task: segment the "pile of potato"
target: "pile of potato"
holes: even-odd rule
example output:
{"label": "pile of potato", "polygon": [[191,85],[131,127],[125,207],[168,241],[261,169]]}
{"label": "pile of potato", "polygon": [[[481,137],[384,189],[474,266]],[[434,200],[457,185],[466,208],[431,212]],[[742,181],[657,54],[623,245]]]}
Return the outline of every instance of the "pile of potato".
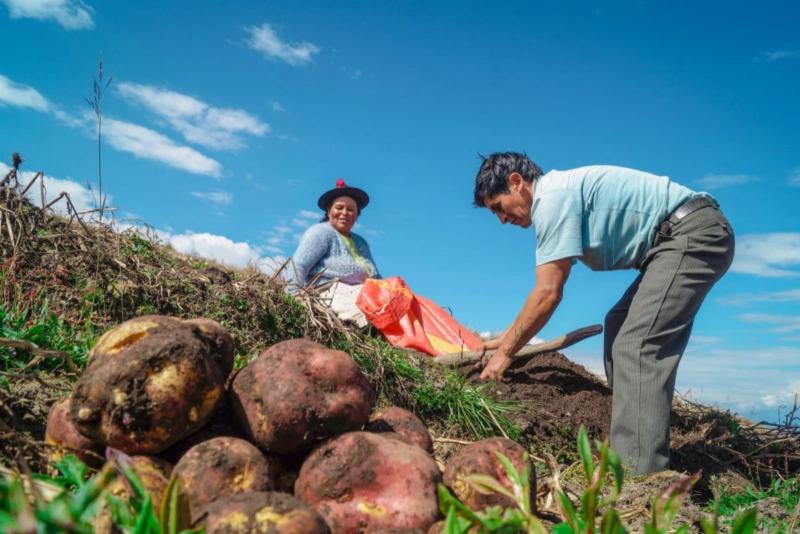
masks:
{"label": "pile of potato", "polygon": [[[349,355],[300,338],[275,344],[233,375],[233,340],[221,324],[207,319],[183,320],[160,316],[144,316],[123,323],[102,336],[90,354],[89,364],[69,397],[54,404],[48,419],[46,440],[57,455],[72,451],[91,464],[99,460],[108,446],[132,456],[131,463],[157,503],[171,475],[176,477],[189,501],[193,521],[209,532],[346,533],[369,532],[442,532],[436,489],[443,476],[431,455],[433,442],[424,424],[410,412],[394,406],[373,411],[375,396],[372,386]],[[473,495],[462,480],[465,475],[481,471],[503,480],[493,451],[503,452],[522,468],[522,447],[508,440],[492,439],[462,448],[444,472],[444,481],[458,496],[477,509],[501,502],[484,495]],[[111,531],[107,513],[98,515],[97,531]]]}

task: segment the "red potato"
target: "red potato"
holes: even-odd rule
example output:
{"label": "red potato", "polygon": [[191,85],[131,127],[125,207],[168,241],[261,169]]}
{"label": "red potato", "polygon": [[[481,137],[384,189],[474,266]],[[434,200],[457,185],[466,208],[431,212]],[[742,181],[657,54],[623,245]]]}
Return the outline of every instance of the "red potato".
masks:
{"label": "red potato", "polygon": [[330,531],[321,516],[306,504],[287,493],[269,492],[253,492],[236,495],[216,501],[203,508],[199,514],[204,516],[205,530],[206,534],[249,534],[253,533],[276,534],[329,534]]}
{"label": "red potato", "polygon": [[241,493],[273,490],[276,486],[278,467],[274,459],[267,457],[253,445],[242,439],[227,437],[218,437],[199,444],[191,448],[177,463],[173,472],[181,482],[182,489],[188,499],[193,517],[200,508],[217,500]]}
{"label": "red potato", "polygon": [[[506,475],[505,470],[495,453],[499,452],[507,457],[520,473],[525,466],[524,456],[525,450],[520,444],[505,438],[489,438],[464,447],[448,460],[444,474],[444,484],[452,490],[456,497],[473,510],[482,510],[490,506],[498,505],[504,507],[514,506],[514,502],[509,498],[496,493],[482,494],[474,490],[463,478],[469,475],[478,474],[489,475],[497,480],[511,492],[512,486]],[[536,480],[533,468],[528,461],[527,466],[530,474],[531,496],[531,509],[535,511]]]}
{"label": "red potato", "polygon": [[161,453],[158,456],[172,463],[176,463],[194,446],[214,438],[223,437],[229,437],[242,438],[242,432],[233,425],[235,424],[231,419],[231,412],[229,403],[225,395],[223,395],[209,421],[202,428],[177,442]]}
{"label": "red potato", "polygon": [[419,446],[431,454],[433,451],[433,441],[427,429],[424,424],[416,415],[409,411],[396,406],[390,406],[376,410],[371,416],[366,427],[367,431],[377,433],[395,432],[406,437],[413,443]]}
{"label": "red potato", "polygon": [[49,455],[50,461],[54,463],[60,460],[67,454],[73,454],[89,465],[96,467],[103,463],[103,448],[101,444],[83,435],[68,417],[70,398],[68,397],[54,403],[49,411],[45,434],[45,443],[54,447]]}
{"label": "red potato", "polygon": [[156,454],[201,428],[209,419],[223,394],[223,380],[218,366],[210,354],[209,344],[183,323],[170,318],[150,316],[124,323],[102,337],[95,348],[89,365],[75,386],[70,405],[70,417],[82,434],[129,454]]}
{"label": "red potato", "polygon": [[305,338],[281,342],[272,346],[239,372],[232,381],[230,399],[236,417],[250,438],[263,450],[280,454],[292,454],[307,450],[320,441],[345,432],[361,429],[366,422],[373,405],[373,389],[352,358],[342,351],[330,350]]}
{"label": "red potato", "polygon": [[441,476],[434,460],[418,446],[368,432],[350,432],[319,446],[303,464],[295,488],[295,495],[310,505],[323,516],[334,534],[372,531],[377,532],[387,529],[426,529],[437,520],[439,515],[436,488]]}

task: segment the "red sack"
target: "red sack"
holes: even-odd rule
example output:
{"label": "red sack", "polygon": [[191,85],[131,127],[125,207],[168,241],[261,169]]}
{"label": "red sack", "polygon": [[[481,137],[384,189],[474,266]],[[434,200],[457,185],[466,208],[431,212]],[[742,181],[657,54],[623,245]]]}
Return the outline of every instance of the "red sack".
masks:
{"label": "red sack", "polygon": [[376,327],[394,346],[412,349],[435,356],[467,350],[476,350],[481,343],[480,338],[453,319],[449,313],[427,298],[414,294],[400,276],[384,279],[367,279],[355,303],[372,325]]}

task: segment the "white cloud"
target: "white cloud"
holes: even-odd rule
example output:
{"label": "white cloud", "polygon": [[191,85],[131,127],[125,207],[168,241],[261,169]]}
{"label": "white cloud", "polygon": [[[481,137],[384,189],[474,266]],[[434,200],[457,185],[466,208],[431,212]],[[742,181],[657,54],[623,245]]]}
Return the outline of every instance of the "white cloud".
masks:
{"label": "white cloud", "polygon": [[215,204],[224,205],[228,205],[232,204],[233,196],[230,192],[224,191],[211,191],[209,192],[191,192],[192,196],[202,199]]}
{"label": "white cloud", "polygon": [[318,220],[321,216],[320,212],[316,212],[308,210],[301,210],[298,212],[298,216],[304,218],[314,220],[314,221]]}
{"label": "white cloud", "polygon": [[280,112],[284,112],[286,111],[284,107],[277,101],[272,101],[271,104],[273,111]]}
{"label": "white cloud", "polygon": [[311,61],[314,55],[320,51],[319,47],[311,43],[305,41],[294,44],[289,44],[281,40],[270,24],[265,23],[260,26],[245,28],[249,35],[246,42],[249,47],[262,53],[265,57],[276,58],[281,60],[292,66],[296,66],[305,64]]}
{"label": "white cloud", "polygon": [[271,128],[255,116],[241,109],[223,108],[216,108],[191,96],[153,86],[124,82],[117,85],[117,91],[128,101],[145,107],[158,116],[167,120],[171,126],[183,135],[186,140],[213,149],[239,149],[246,145],[242,137],[246,134],[258,136],[264,136]]}
{"label": "white cloud", "polygon": [[717,189],[725,187],[730,187],[742,185],[760,180],[756,176],[744,174],[708,174],[696,181],[701,187],[709,189]]}
{"label": "white cloud", "polygon": [[770,332],[785,333],[800,331],[800,315],[787,315],[760,313],[746,313],[739,315],[739,319],[744,322],[759,324],[770,324],[775,326],[769,329]]}
{"label": "white cloud", "polygon": [[[80,183],[71,179],[62,179],[44,175],[45,195],[45,203],[49,204],[63,192],[67,192],[77,212],[85,212],[95,208],[95,198],[91,190]],[[26,195],[36,206],[41,206],[41,191],[38,181],[27,191]],[[23,187],[27,186],[37,173],[30,171],[19,172],[18,181]],[[54,211],[62,215],[68,214],[66,199],[62,200],[51,206]],[[0,162],[0,175],[5,176],[12,168]],[[107,195],[106,202],[107,206],[111,201],[111,197]]]}
{"label": "white cloud", "polygon": [[767,62],[772,62],[787,59],[800,59],[800,49],[795,49],[793,50],[782,50],[767,52],[764,56]]}
{"label": "white cloud", "polygon": [[189,232],[182,234],[169,236],[168,243],[177,251],[183,254],[198,256],[216,261],[225,265],[241,268],[254,264],[261,259],[260,251],[246,242],[235,242],[227,237],[208,233],[197,233]]}
{"label": "white cloud", "polygon": [[721,338],[713,336],[691,335],[690,343],[694,344],[705,345],[718,343],[722,341]]}
{"label": "white cloud", "polygon": [[766,408],[790,401],[794,392],[800,391],[800,349],[796,346],[774,346],[745,349],[733,349],[701,347],[694,348],[690,346],[682,359],[678,373],[678,390],[701,402],[733,409],[745,415],[749,412],[770,413]]}
{"label": "white cloud", "polygon": [[29,108],[42,112],[47,112],[51,106],[47,99],[35,89],[31,87],[16,83],[8,78],[0,74],[0,106],[9,106]]}
{"label": "white cloud", "polygon": [[719,303],[738,306],[745,306],[756,303],[765,302],[769,303],[784,302],[791,302],[800,303],[800,288],[782,291],[757,294],[740,294],[718,299]]}
{"label": "white cloud", "polygon": [[0,0],[8,6],[10,18],[32,18],[40,20],[47,20],[52,19],[56,21],[67,30],[90,29],[95,25],[91,15],[92,8],[80,0]]}
{"label": "white cloud", "polygon": [[787,181],[788,185],[794,187],[800,187],[800,167],[796,167],[790,174]]}
{"label": "white cloud", "polygon": [[747,234],[737,238],[735,258],[731,267],[732,272],[769,277],[791,277],[800,275],[800,270],[791,268],[800,266],[800,233],[785,233]]}
{"label": "white cloud", "polygon": [[166,136],[142,126],[105,117],[104,123],[106,127],[104,131],[105,139],[115,148],[132,154],[138,157],[157,161],[178,169],[197,174],[219,177],[222,169],[221,165],[216,161],[187,146],[178,145]]}

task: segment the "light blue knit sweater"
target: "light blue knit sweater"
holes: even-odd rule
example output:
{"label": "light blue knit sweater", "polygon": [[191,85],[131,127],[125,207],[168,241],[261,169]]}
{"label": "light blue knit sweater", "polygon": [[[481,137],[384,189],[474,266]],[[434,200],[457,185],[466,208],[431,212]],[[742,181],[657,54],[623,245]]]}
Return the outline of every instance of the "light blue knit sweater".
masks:
{"label": "light blue knit sweater", "polygon": [[294,271],[294,281],[299,286],[305,286],[309,279],[319,272],[324,271],[318,280],[319,283],[335,278],[348,285],[362,284],[368,278],[380,278],[367,242],[359,235],[351,233],[352,238],[359,252],[370,268],[370,272],[365,271],[363,267],[350,254],[342,237],[337,230],[333,228],[329,222],[322,222],[312,226],[305,231],[292,258]]}

